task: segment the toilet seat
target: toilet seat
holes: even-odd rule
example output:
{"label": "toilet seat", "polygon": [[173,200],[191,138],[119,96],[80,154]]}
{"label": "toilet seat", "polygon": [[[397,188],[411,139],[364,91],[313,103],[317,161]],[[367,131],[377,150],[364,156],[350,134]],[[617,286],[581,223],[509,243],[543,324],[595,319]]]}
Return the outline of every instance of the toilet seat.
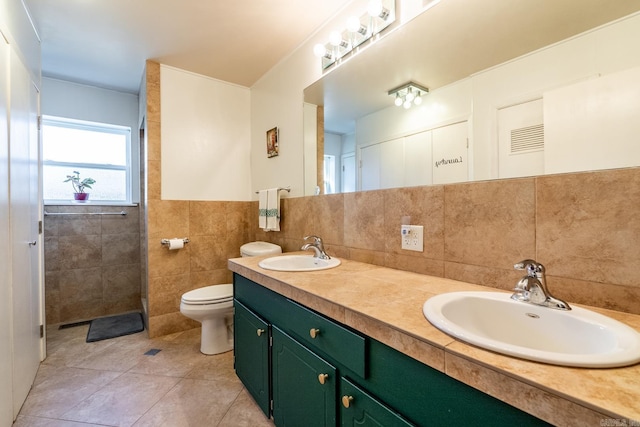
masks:
{"label": "toilet seat", "polygon": [[185,304],[194,305],[221,304],[225,302],[229,302],[233,300],[233,284],[225,284],[223,285],[214,285],[192,290],[182,295],[181,302]]}

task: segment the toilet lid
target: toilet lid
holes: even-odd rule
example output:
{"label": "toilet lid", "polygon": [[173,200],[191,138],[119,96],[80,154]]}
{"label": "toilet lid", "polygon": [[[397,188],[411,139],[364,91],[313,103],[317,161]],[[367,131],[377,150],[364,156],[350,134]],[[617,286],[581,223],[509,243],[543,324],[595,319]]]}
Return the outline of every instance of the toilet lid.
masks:
{"label": "toilet lid", "polygon": [[224,284],[222,285],[213,285],[192,290],[182,295],[182,302],[190,304],[208,304],[225,302],[233,300],[233,284]]}
{"label": "toilet lid", "polygon": [[257,256],[282,253],[282,250],[280,246],[272,243],[260,241],[257,241],[243,244],[240,249],[241,255],[250,257]]}

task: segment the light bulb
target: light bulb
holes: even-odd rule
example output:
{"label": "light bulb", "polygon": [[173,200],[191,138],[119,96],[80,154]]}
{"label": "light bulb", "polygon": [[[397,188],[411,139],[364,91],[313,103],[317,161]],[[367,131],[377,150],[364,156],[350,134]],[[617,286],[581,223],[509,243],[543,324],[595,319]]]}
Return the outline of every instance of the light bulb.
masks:
{"label": "light bulb", "polygon": [[329,38],[329,42],[334,46],[338,46],[340,45],[342,41],[342,37],[339,31],[334,31],[330,33]]}
{"label": "light bulb", "polygon": [[370,0],[368,8],[368,14],[373,17],[377,17],[382,13],[383,9],[382,0]]}
{"label": "light bulb", "polygon": [[413,102],[414,102],[415,105],[420,105],[422,102],[422,100],[420,92],[418,92],[418,93]]}
{"label": "light bulb", "polygon": [[407,92],[406,97],[405,97],[408,102],[414,101],[415,95],[413,92],[411,87],[410,87]]}
{"label": "light bulb", "polygon": [[403,105],[405,109],[409,109],[412,105],[412,102],[408,100],[405,100],[404,104]]}
{"label": "light bulb", "polygon": [[324,45],[320,43],[319,43],[314,46],[313,51],[314,55],[319,58],[325,56],[326,52],[326,49]]}
{"label": "light bulb", "polygon": [[348,18],[346,26],[347,26],[347,30],[350,32],[355,32],[359,31],[361,25],[360,22],[359,18],[356,16],[352,16]]}
{"label": "light bulb", "polygon": [[399,93],[397,93],[394,102],[396,106],[401,106],[403,103],[404,102],[402,98],[401,98]]}

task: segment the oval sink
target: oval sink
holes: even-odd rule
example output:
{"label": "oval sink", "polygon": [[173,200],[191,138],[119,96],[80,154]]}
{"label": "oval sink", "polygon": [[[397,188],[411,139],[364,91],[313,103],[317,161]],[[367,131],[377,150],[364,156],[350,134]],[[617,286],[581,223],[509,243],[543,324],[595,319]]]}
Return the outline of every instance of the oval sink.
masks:
{"label": "oval sink", "polygon": [[334,258],[327,260],[317,258],[312,255],[281,255],[267,258],[259,262],[259,266],[265,269],[271,270],[282,271],[295,272],[312,271],[328,269],[336,267],[342,262],[338,259]]}
{"label": "oval sink", "polygon": [[438,329],[461,340],[489,350],[525,359],[566,366],[606,368],[631,365],[640,362],[640,334],[632,328],[609,317],[578,307],[568,311],[557,310],[512,300],[510,294],[497,292],[453,292],[438,295],[427,300],[423,306],[424,316]]}

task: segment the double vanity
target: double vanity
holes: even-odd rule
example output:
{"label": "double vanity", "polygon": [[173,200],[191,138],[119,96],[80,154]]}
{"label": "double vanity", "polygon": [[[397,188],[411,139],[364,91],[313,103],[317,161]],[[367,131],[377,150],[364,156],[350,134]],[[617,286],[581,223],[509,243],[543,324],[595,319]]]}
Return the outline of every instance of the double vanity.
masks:
{"label": "double vanity", "polygon": [[[276,425],[295,425],[297,420],[305,420],[305,425],[354,425],[364,419],[375,420],[383,425],[542,425],[544,421],[556,425],[640,425],[640,365],[603,369],[561,366],[530,361],[485,350],[444,333],[424,318],[423,304],[434,297],[455,292],[466,298],[485,291],[500,297],[495,289],[346,260],[337,268],[316,269],[313,265],[293,265],[307,260],[278,260],[286,264],[269,269],[264,258],[229,259],[229,268],[234,272],[235,336],[235,367],[239,377],[265,413],[273,415]],[[640,316],[592,308],[588,313],[598,312],[640,331]],[[527,312],[533,316],[541,310],[555,310],[544,307],[531,307]],[[464,313],[469,299],[458,299]],[[576,333],[576,342],[590,337]],[[525,306],[524,302],[510,301]]]}

